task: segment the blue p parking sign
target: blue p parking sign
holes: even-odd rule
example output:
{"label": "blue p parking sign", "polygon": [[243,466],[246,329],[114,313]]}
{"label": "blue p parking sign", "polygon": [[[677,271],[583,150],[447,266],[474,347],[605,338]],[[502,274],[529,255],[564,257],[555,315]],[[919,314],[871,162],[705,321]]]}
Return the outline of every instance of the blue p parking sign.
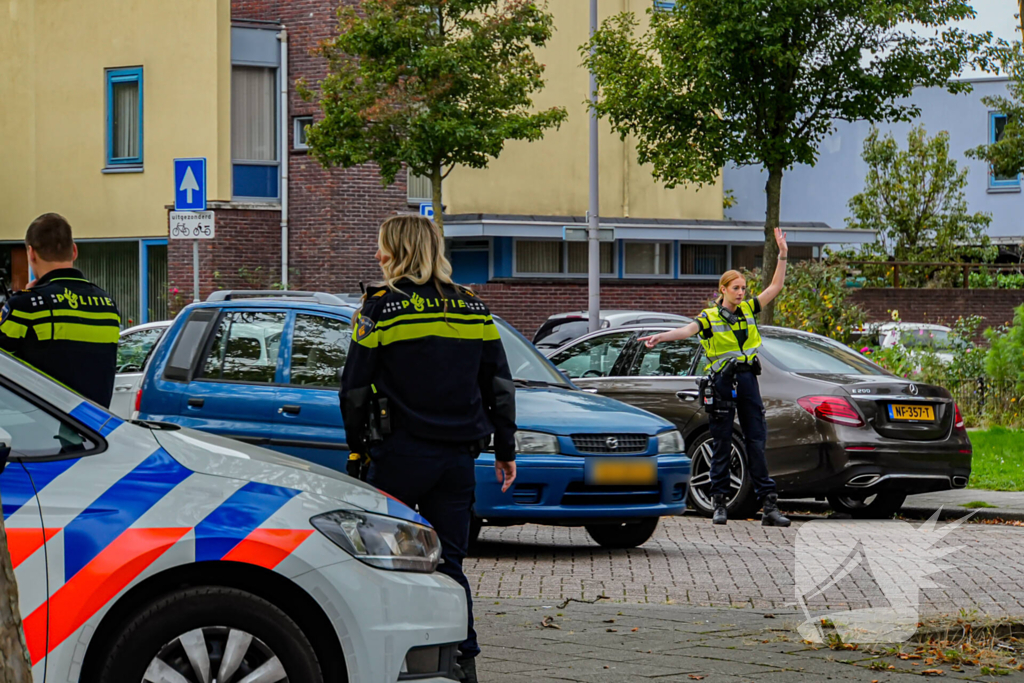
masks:
{"label": "blue p parking sign", "polygon": [[419,206],[419,212],[421,216],[424,216],[430,219],[434,219],[434,211],[432,203],[421,203]]}

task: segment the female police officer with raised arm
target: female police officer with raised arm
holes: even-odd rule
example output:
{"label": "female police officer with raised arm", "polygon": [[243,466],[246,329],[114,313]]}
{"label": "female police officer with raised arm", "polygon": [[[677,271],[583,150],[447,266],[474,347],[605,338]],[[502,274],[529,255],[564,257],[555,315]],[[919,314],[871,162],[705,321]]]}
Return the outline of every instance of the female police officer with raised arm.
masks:
{"label": "female police officer with raised arm", "polygon": [[474,629],[470,587],[462,568],[467,549],[475,484],[475,458],[493,435],[496,474],[505,492],[516,478],[514,386],[498,331],[486,306],[471,291],[453,283],[441,233],[430,219],[408,214],[387,219],[380,228],[376,257],[383,273],[383,285],[368,290],[354,325],[353,338],[342,376],[341,404],[349,447],[355,453],[371,453],[368,482],[419,511],[434,527],[442,546],[440,570],[464,586],[469,607],[467,639],[459,647],[459,675],[464,682],[476,683],[475,658],[480,652]]}
{"label": "female police officer with raised arm", "polygon": [[678,329],[642,338],[649,349],[661,342],[687,339],[697,333],[710,363],[708,368],[713,389],[713,401],[708,406],[710,432],[714,442],[711,469],[711,489],[714,506],[713,523],[725,524],[727,520],[726,506],[729,494],[733,423],[737,412],[744,439],[748,468],[763,511],[762,522],[763,526],[789,526],[790,521],[778,511],[776,485],[769,475],[765,455],[767,428],[757,377],[760,373],[760,362],[757,355],[761,340],[755,321],[757,313],[780,293],[784,286],[788,249],[784,232],[776,227],[775,238],[779,248],[778,262],[771,285],[755,298],[745,301],[746,281],[738,271],[730,270],[720,278],[717,304],[701,312],[695,321]]}

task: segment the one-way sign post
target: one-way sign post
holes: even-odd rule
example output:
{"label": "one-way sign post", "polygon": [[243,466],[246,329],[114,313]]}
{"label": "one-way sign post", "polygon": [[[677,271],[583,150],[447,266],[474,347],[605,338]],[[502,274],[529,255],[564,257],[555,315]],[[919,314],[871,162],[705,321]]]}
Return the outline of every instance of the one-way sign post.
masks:
{"label": "one-way sign post", "polygon": [[206,172],[206,158],[183,158],[174,160],[174,184],[175,192],[174,211],[169,214],[169,236],[173,239],[193,239],[193,269],[194,301],[200,301],[199,278],[199,262],[198,239],[214,239],[214,213],[207,211]]}

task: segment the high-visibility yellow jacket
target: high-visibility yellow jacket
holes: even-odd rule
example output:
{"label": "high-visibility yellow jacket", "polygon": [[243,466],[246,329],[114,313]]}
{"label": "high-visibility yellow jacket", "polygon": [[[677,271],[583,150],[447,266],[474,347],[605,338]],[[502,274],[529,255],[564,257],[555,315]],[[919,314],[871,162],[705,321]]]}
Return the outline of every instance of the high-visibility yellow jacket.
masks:
{"label": "high-visibility yellow jacket", "polygon": [[755,316],[760,310],[759,300],[753,298],[740,304],[734,314],[737,319],[736,323],[731,325],[722,315],[721,309],[717,306],[703,310],[698,316],[696,320],[700,326],[700,341],[710,362],[709,370],[717,372],[732,358],[736,358],[738,362],[753,362],[761,345],[761,338],[756,325]]}

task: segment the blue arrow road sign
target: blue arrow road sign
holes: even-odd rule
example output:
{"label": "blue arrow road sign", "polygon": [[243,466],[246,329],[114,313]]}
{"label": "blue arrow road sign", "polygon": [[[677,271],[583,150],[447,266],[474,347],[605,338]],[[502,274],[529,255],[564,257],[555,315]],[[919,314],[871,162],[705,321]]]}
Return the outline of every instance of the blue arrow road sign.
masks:
{"label": "blue arrow road sign", "polygon": [[175,211],[205,211],[207,198],[206,187],[206,158],[185,158],[183,159],[174,159]]}

